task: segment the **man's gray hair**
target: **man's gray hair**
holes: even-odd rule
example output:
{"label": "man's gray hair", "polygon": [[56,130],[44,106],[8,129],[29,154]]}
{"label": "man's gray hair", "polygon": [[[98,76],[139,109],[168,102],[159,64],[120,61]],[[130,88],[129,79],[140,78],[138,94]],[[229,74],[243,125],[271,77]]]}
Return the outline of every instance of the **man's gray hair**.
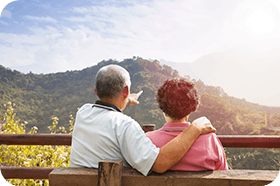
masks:
{"label": "man's gray hair", "polygon": [[128,72],[123,67],[116,65],[110,65],[102,67],[97,73],[96,76],[96,85],[95,83],[97,95],[100,98],[115,99],[124,88],[125,86],[129,86],[129,88],[131,83],[130,81],[130,77]]}

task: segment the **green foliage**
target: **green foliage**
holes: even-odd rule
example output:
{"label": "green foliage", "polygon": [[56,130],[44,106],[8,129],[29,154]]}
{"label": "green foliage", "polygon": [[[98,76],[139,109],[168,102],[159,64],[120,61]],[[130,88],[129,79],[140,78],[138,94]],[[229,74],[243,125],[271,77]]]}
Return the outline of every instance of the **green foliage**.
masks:
{"label": "green foliage", "polygon": [[276,114],[275,113],[272,117],[272,121],[271,122],[274,127],[280,127],[280,113]]}
{"label": "green foliage", "polygon": [[[70,146],[56,146],[24,145],[0,145],[0,165],[3,166],[31,167],[70,167]],[[1,116],[0,120],[2,124],[2,130],[0,130],[0,133],[7,134],[25,134],[27,122],[20,123],[20,120],[16,119],[13,107],[16,105],[10,102],[4,105],[6,111],[3,116]],[[64,127],[58,127],[58,118],[56,117],[53,118],[53,122],[49,129],[52,134],[59,133],[65,133],[72,132],[74,119],[71,115],[69,122],[70,127],[68,132]],[[49,185],[48,180],[18,179],[10,179],[9,182],[14,185],[42,185],[43,182],[45,185]],[[28,133],[33,134],[37,133],[38,128],[34,125]]]}
{"label": "green foliage", "polygon": [[[3,132],[10,133],[39,133],[66,133],[71,132],[73,126],[74,116],[78,107],[80,107],[85,103],[94,103],[97,99],[94,94],[94,86],[95,76],[98,70],[103,66],[110,64],[117,64],[125,68],[129,71],[132,83],[131,92],[135,93],[141,90],[144,91],[139,100],[140,104],[136,106],[132,106],[125,109],[124,113],[132,117],[141,124],[146,124],[151,123],[156,124],[156,129],[160,129],[165,122],[161,109],[159,109],[155,99],[157,89],[165,79],[172,77],[179,76],[178,72],[166,65],[161,65],[158,60],[150,61],[137,56],[130,59],[125,59],[121,62],[114,60],[104,60],[96,65],[79,71],[68,71],[64,73],[46,74],[23,74],[17,71],[12,71],[0,65],[0,105],[7,104],[4,108],[0,108],[0,116],[5,124],[2,128]],[[280,127],[280,107],[268,107],[248,102],[244,99],[238,99],[227,95],[221,87],[217,87],[205,85],[201,80],[193,80],[201,97],[201,103],[196,112],[192,113],[189,119],[191,121],[200,116],[205,116],[209,118],[214,126],[217,130],[217,134],[230,135],[280,135],[279,131],[270,130],[266,128],[264,119],[265,113],[271,113],[271,119],[273,127]],[[60,157],[55,155],[48,161],[52,152],[69,152],[68,147],[57,147],[45,146],[41,147],[33,146],[21,146],[20,148],[25,150],[20,150],[15,146],[8,146],[2,145],[0,153],[11,150],[12,154],[5,157],[0,164],[9,165],[13,162],[17,166],[38,166],[49,166],[58,162],[57,166],[62,166],[61,162],[68,166],[69,160],[55,159]],[[278,157],[277,150],[264,149],[264,151],[240,151],[236,148],[227,151],[227,156],[231,161],[233,168],[243,168],[258,169],[261,167],[252,163],[247,164],[244,157],[241,164],[241,159],[237,158],[241,154],[251,153],[254,158],[258,157],[258,161],[262,158],[263,162],[267,157]],[[275,169],[278,160],[268,162],[269,168],[263,163],[263,168],[271,169]],[[21,122],[15,119],[15,113],[16,111],[18,117],[27,122]],[[28,163],[27,159],[36,160],[36,164]],[[43,155],[45,162],[39,155],[37,158],[36,154]],[[10,99],[13,103],[6,104]],[[69,115],[71,115],[69,129]],[[245,156],[249,162],[248,156]],[[187,78],[192,79],[188,75]],[[51,122],[52,126],[48,126]],[[46,151],[44,155],[42,151]],[[59,116],[59,119],[54,116]],[[21,160],[21,153],[23,156]]]}
{"label": "green foliage", "polygon": [[232,167],[235,169],[245,169],[264,170],[279,170],[280,164],[280,149],[258,149],[238,148],[226,148],[227,154],[226,154],[228,159],[230,159]]}
{"label": "green foliage", "polygon": [[264,106],[254,103],[247,102],[245,99],[240,99],[236,98],[226,95],[224,95],[223,98],[225,100],[229,103],[245,109],[253,111],[259,113],[268,113],[275,114],[280,113],[280,107],[276,107]]}
{"label": "green foliage", "polygon": [[[210,119],[211,122],[217,130],[217,134],[222,135],[278,135],[280,131],[269,130],[265,128],[265,113],[259,113],[238,107],[229,103],[219,96],[212,95],[205,92],[201,97],[201,101],[199,106],[196,112],[192,113],[189,119],[191,121],[198,117],[205,116]],[[277,115],[274,116],[277,118]]]}
{"label": "green foliage", "polygon": [[[18,116],[22,119],[30,123],[27,127],[36,125],[38,129],[38,133],[47,133],[49,124],[54,116],[60,116],[58,123],[67,129],[68,123],[68,116],[76,114],[76,109],[86,103],[94,103],[97,99],[94,93],[94,79],[97,72],[101,67],[110,64],[117,64],[127,69],[131,76],[132,85],[131,92],[144,91],[140,98],[140,105],[136,107],[130,107],[125,110],[125,113],[136,119],[140,124],[149,123],[155,123],[158,130],[164,123],[164,118],[155,101],[155,94],[157,89],[164,80],[171,77],[178,76],[178,71],[166,65],[161,65],[158,60],[150,61],[137,56],[130,59],[125,59],[121,62],[111,59],[106,61],[104,60],[94,66],[78,71],[68,71],[63,73],[47,74],[23,74],[17,71],[12,71],[0,65],[0,104],[4,104],[12,100],[16,105],[15,109]],[[231,133],[237,134],[241,129],[243,125],[248,125],[247,130],[256,134],[264,132],[259,129],[255,131],[257,125],[254,121],[245,121],[244,117],[249,109],[255,114],[260,116],[265,112],[273,114],[280,113],[280,108],[266,107],[251,103],[228,96],[221,87],[217,87],[205,85],[201,80],[197,81],[193,79],[200,95],[207,94],[218,96],[215,98],[209,96],[202,101],[211,102],[212,106],[208,103],[202,103],[199,108],[200,112],[193,115],[203,114],[210,117],[214,115],[207,111],[205,106],[213,108],[219,107],[223,114],[220,114],[221,118],[215,120],[214,124],[220,129],[227,122],[229,122],[228,127],[223,129],[223,133],[230,130],[230,124],[234,129],[239,125],[240,130]],[[246,110],[239,112],[238,117],[243,122],[236,122],[234,110],[227,108],[233,108],[233,105]],[[279,118],[273,116],[273,121],[279,125]],[[229,120],[222,121],[222,119],[227,119],[228,114],[232,115]],[[5,111],[0,108],[0,115]]]}

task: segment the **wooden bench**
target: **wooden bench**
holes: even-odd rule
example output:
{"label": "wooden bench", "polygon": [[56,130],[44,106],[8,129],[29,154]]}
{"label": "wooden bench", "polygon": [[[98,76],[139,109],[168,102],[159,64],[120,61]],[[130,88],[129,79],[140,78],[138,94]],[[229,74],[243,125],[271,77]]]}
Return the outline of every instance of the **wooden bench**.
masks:
{"label": "wooden bench", "polygon": [[70,168],[64,167],[55,168],[49,175],[50,186],[70,186],[74,185],[85,186],[118,186],[122,185],[127,186],[180,186],[184,185],[191,186],[252,186],[261,186],[266,185],[274,181],[277,177],[279,173],[278,171],[261,170],[241,170],[219,171],[184,172],[178,171],[168,171],[161,174],[152,172],[149,176],[144,176],[134,169],[127,168],[123,168],[122,161],[106,160],[102,160],[99,164],[99,169],[81,168]]}

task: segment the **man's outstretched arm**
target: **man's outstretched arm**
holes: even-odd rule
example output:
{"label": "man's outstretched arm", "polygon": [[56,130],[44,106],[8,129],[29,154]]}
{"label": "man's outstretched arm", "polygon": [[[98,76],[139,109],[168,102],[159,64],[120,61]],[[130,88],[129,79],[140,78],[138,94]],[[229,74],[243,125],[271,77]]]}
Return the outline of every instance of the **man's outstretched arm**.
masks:
{"label": "man's outstretched arm", "polygon": [[186,153],[197,138],[199,135],[211,132],[215,132],[216,130],[212,125],[209,120],[205,117],[201,117],[193,121],[191,125],[185,129],[175,138],[171,140],[171,141],[161,148],[159,154],[152,167],[152,170],[155,172],[162,173],[169,169],[169,168],[180,160]]}

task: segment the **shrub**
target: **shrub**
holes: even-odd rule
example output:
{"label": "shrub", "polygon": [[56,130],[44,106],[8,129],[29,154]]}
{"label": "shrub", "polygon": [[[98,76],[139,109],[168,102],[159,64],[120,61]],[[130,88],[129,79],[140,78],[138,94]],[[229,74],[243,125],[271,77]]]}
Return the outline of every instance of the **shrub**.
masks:
{"label": "shrub", "polygon": [[[34,145],[0,145],[0,166],[6,166],[29,167],[70,167],[70,146],[66,146]],[[14,108],[12,108],[16,105],[9,102],[6,104],[4,104],[6,111],[2,116],[0,114],[0,125],[2,126],[2,130],[0,126],[0,133],[5,134],[26,134],[26,126],[29,123],[25,121],[21,124],[20,120],[16,120],[16,113],[14,113]],[[69,132],[63,127],[58,127],[58,118],[53,116],[52,121],[53,119],[52,125],[48,127],[51,134],[60,133],[72,133],[73,127],[74,119],[71,114],[69,122]],[[48,180],[22,179],[8,179],[9,182],[14,185],[49,185]],[[28,133],[33,134],[37,133],[38,128],[35,126],[33,126]]]}

